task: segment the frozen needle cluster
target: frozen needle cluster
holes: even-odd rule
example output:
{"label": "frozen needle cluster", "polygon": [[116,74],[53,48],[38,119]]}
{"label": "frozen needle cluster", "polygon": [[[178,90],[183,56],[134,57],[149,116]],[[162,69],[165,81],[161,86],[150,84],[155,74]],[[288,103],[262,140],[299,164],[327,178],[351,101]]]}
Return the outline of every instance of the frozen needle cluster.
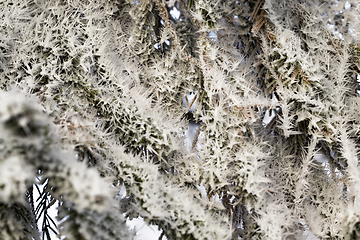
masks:
{"label": "frozen needle cluster", "polygon": [[[4,0],[0,5],[0,239],[50,239],[51,231],[64,239],[132,239],[135,233],[127,229],[126,220],[141,216],[149,224],[157,225],[167,239],[234,239],[306,239],[310,232],[320,239],[360,239],[360,174],[359,170],[360,118],[359,78],[360,68],[360,5],[358,1],[294,0],[189,0],[185,1],[145,0]],[[59,204],[56,223],[47,211],[57,200]],[[126,195],[119,193],[126,187]],[[34,198],[36,188],[40,195]]]}

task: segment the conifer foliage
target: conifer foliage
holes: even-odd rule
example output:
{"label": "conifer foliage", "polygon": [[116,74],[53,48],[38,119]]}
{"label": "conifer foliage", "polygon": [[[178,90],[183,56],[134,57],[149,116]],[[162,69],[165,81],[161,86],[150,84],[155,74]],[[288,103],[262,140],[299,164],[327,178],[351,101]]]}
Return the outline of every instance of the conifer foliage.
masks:
{"label": "conifer foliage", "polygon": [[[358,1],[302,0],[90,0],[4,0],[0,4],[0,239],[49,239],[52,232],[64,239],[133,239],[135,232],[129,230],[125,220],[141,216],[149,224],[157,225],[162,232],[160,238],[175,239],[306,239],[310,233],[320,239],[360,239],[360,180],[359,163],[360,100],[358,92],[360,77],[360,5]],[[59,203],[57,221],[47,211],[55,202]]]}

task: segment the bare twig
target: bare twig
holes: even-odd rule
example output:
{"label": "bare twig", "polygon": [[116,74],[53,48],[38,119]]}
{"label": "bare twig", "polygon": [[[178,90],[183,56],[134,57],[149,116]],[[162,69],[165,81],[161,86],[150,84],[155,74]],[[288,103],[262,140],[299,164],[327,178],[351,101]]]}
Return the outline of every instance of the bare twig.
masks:
{"label": "bare twig", "polygon": [[261,5],[262,5],[263,1],[264,0],[258,0],[253,11],[251,16],[250,19],[253,20],[255,19],[259,10]]}
{"label": "bare twig", "polygon": [[164,235],[165,235],[165,231],[163,230],[161,234],[158,239],[158,240],[162,240]]}
{"label": "bare twig", "polygon": [[189,112],[197,97],[197,93],[192,100],[186,112]]}
{"label": "bare twig", "polygon": [[196,145],[198,141],[198,139],[201,129],[202,123],[200,123],[196,132],[194,138],[192,145],[192,149],[191,147],[192,150],[195,149]]}

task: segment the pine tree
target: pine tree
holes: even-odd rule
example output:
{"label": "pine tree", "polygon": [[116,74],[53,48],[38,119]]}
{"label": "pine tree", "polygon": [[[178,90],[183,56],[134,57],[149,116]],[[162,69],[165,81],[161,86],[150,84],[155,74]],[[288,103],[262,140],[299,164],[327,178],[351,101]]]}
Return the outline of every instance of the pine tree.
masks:
{"label": "pine tree", "polygon": [[[360,174],[358,165],[360,141],[360,100],[358,92],[360,77],[360,5],[358,1],[294,0],[179,0],[4,0],[0,5],[0,239],[49,239],[52,232],[65,239],[132,239],[135,233],[126,227],[126,220],[141,216],[146,223],[157,225],[167,239],[305,239],[310,232],[320,239],[360,239]],[[59,202],[58,213],[59,226],[47,211],[55,202]],[[120,193],[125,187],[126,195]]]}

